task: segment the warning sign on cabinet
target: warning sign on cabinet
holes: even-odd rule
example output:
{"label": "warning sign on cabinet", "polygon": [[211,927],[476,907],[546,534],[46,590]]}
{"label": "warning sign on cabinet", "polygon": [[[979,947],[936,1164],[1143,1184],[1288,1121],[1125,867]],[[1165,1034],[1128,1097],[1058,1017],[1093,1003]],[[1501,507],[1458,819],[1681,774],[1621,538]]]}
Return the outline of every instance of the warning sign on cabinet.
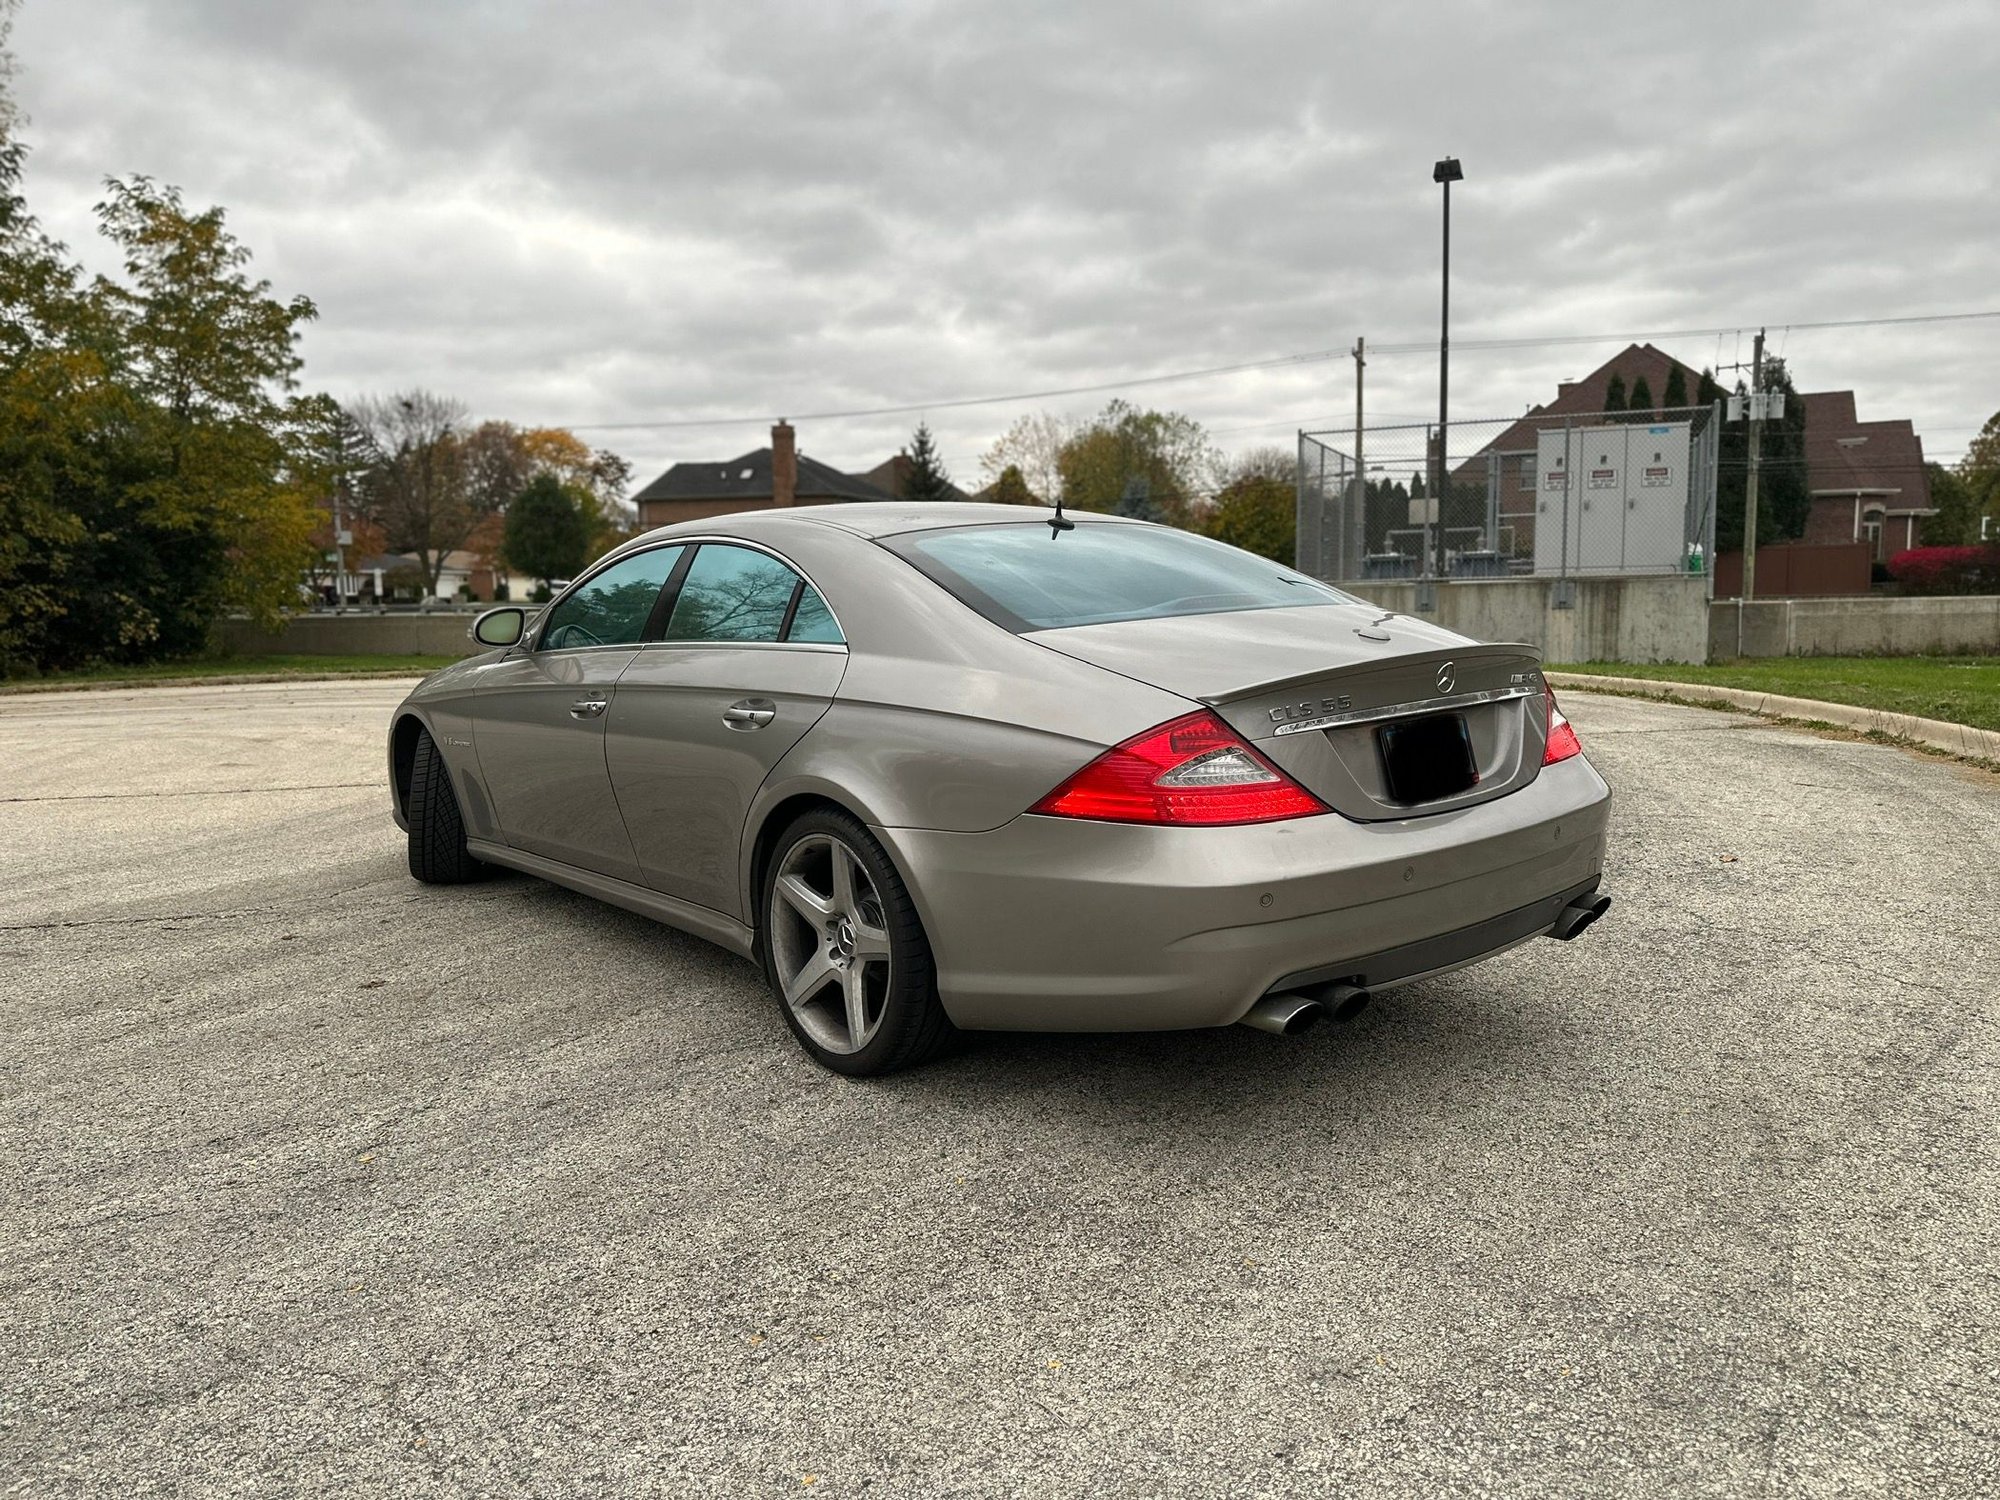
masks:
{"label": "warning sign on cabinet", "polygon": [[1617,488],[1616,470],[1611,468],[1597,468],[1590,470],[1589,486],[1592,490]]}
{"label": "warning sign on cabinet", "polygon": [[1643,470],[1642,487],[1667,487],[1670,483],[1670,468],[1666,466],[1648,466]]}

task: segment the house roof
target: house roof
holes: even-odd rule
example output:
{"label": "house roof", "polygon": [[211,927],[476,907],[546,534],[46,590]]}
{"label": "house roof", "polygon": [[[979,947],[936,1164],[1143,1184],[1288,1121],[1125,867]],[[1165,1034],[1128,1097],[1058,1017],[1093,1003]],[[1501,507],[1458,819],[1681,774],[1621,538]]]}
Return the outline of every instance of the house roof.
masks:
{"label": "house roof", "polygon": [[1663,401],[1671,371],[1680,369],[1690,403],[1698,390],[1700,373],[1648,343],[1630,345],[1588,374],[1576,380],[1560,382],[1555,400],[1535,407],[1478,451],[1534,450],[1538,434],[1549,425],[1544,418],[1601,413],[1603,409],[1613,375],[1623,375],[1628,393],[1643,376],[1657,409]]}
{"label": "house roof", "polygon": [[[636,503],[664,500],[687,501],[747,501],[772,499],[772,449],[767,446],[726,461],[691,461],[675,464],[633,497]],[[802,501],[880,501],[893,497],[864,478],[847,475],[802,453],[796,454],[797,472],[795,498]]]}
{"label": "house roof", "polygon": [[[914,468],[914,460],[906,453],[898,453],[865,474],[857,477],[894,498],[901,499],[905,494],[911,472]],[[951,494],[947,498],[957,503],[974,498],[947,480]]]}
{"label": "house roof", "polygon": [[1874,494],[1887,497],[1898,513],[1932,514],[1929,481],[1920,438],[1908,419],[1859,422],[1853,391],[1803,393],[1806,412],[1805,442],[1809,490],[1815,495]]}

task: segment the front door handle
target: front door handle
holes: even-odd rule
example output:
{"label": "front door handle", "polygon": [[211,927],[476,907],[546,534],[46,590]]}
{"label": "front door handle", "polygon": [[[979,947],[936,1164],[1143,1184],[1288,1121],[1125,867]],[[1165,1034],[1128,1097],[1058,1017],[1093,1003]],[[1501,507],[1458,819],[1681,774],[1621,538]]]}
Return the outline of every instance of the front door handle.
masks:
{"label": "front door handle", "polygon": [[728,727],[738,730],[754,730],[765,726],[772,722],[776,715],[776,705],[771,700],[760,698],[747,698],[723,710],[723,720]]}
{"label": "front door handle", "polygon": [[580,720],[596,718],[602,715],[608,707],[608,699],[595,698],[575,701],[568,710],[572,717]]}

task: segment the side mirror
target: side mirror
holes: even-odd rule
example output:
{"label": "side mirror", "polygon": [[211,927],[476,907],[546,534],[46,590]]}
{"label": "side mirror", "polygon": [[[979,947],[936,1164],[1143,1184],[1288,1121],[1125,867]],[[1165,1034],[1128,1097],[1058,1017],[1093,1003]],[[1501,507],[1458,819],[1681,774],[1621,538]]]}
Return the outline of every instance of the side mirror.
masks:
{"label": "side mirror", "polygon": [[483,646],[496,648],[511,647],[519,643],[525,632],[527,612],[518,606],[501,606],[483,612],[473,621],[469,634],[474,641]]}

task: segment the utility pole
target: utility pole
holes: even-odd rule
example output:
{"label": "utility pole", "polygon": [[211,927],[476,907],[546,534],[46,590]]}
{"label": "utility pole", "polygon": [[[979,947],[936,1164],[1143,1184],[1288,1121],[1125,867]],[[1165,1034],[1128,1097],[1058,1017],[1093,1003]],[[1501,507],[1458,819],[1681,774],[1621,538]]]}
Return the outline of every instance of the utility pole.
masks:
{"label": "utility pole", "polygon": [[1744,525],[1744,547],[1741,597],[1747,601],[1754,597],[1755,557],[1757,544],[1759,477],[1764,406],[1762,394],[1762,367],[1765,332],[1761,327],[1753,343],[1752,380]]}
{"label": "utility pole", "polygon": [[1364,419],[1365,338],[1358,336],[1352,354],[1355,363],[1355,429],[1354,452],[1355,482],[1348,523],[1343,529],[1343,560],[1346,580],[1355,580],[1363,577],[1362,554],[1365,547],[1367,491],[1366,481]]}

